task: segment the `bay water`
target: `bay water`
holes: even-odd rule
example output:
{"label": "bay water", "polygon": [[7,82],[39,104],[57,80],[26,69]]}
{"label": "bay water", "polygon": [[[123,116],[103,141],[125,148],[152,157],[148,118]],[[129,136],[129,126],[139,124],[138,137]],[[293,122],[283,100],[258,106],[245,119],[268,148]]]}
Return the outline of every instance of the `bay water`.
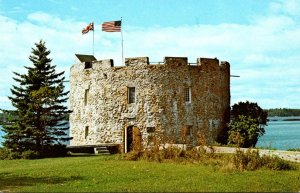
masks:
{"label": "bay water", "polygon": [[0,126],[0,147],[2,147],[3,138],[2,137],[4,134],[5,133],[1,130],[2,128],[1,124]]}
{"label": "bay water", "polygon": [[[268,148],[272,149],[285,150],[291,149],[300,148],[300,117],[271,117],[270,120],[265,128],[265,134],[261,137],[260,137],[256,146],[257,147]],[[1,130],[2,126],[0,126],[0,146],[2,146],[3,138],[4,132]]]}
{"label": "bay water", "polygon": [[265,134],[261,137],[259,139],[257,145],[256,143],[256,147],[262,147],[266,148],[282,150],[295,149],[300,149],[300,117],[270,117],[269,119],[268,126],[265,127]]}
{"label": "bay water", "polygon": [[[0,147],[4,146],[2,144],[2,142],[4,142],[3,136],[6,134],[1,130],[3,128],[0,124]],[[68,145],[71,143],[68,141],[61,141],[62,144]],[[67,136],[69,136],[69,130],[64,131],[66,132]],[[69,125],[65,125],[68,127],[69,127]],[[0,192],[1,193],[1,190]]]}

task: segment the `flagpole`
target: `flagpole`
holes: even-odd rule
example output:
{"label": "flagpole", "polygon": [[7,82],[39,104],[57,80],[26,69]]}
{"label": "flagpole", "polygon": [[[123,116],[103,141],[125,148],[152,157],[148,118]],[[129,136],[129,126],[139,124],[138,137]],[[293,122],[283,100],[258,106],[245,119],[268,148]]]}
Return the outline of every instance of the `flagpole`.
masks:
{"label": "flagpole", "polygon": [[93,24],[93,56],[94,54],[94,29],[95,31],[94,25],[94,21]]}
{"label": "flagpole", "polygon": [[123,33],[122,20],[122,16],[121,18],[121,39],[122,53],[122,64],[124,64],[124,60],[123,47]]}

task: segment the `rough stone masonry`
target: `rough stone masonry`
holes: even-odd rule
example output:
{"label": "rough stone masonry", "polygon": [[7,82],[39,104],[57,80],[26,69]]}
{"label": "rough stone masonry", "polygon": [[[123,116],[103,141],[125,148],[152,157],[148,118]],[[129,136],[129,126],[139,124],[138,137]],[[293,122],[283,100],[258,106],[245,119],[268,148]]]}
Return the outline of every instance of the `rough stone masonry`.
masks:
{"label": "rough stone masonry", "polygon": [[[72,111],[70,118],[70,133],[72,146],[93,145],[107,145],[112,144],[119,145],[122,151],[128,152],[135,148],[145,148],[153,142],[153,136],[164,133],[166,143],[185,143],[186,137],[194,144],[199,143],[200,136],[208,142],[214,141],[221,134],[229,118],[230,102],[230,65],[227,61],[219,63],[219,59],[198,58],[196,63],[190,64],[186,57],[165,57],[163,63],[149,64],[149,57],[125,58],[125,66],[114,66],[113,60],[104,60],[78,63],[71,67],[70,78],[70,107]],[[181,136],[186,136],[184,140]],[[137,143],[139,147],[135,147]]]}

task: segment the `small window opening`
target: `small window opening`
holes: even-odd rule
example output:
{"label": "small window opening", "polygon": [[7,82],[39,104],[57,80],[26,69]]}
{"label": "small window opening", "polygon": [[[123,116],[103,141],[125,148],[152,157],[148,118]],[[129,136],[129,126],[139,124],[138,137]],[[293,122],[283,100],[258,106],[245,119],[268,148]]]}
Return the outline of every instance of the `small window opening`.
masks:
{"label": "small window opening", "polygon": [[84,105],[86,106],[88,101],[89,89],[87,89],[85,90],[84,101]]}
{"label": "small window opening", "polygon": [[183,136],[191,136],[192,125],[189,125],[185,127],[182,129],[182,132]]}
{"label": "small window opening", "polygon": [[107,74],[105,73],[103,73],[104,78],[107,79]]}
{"label": "small window opening", "polygon": [[89,134],[89,126],[86,126],[85,129],[85,138],[86,140]]}
{"label": "small window opening", "polygon": [[154,133],[155,131],[155,127],[147,127],[147,133]]}
{"label": "small window opening", "polygon": [[131,103],[135,103],[135,87],[128,87],[128,103],[130,104]]}
{"label": "small window opening", "polygon": [[85,68],[83,69],[87,69],[92,68],[92,63],[90,62],[85,62]]}
{"label": "small window opening", "polygon": [[185,90],[185,102],[187,103],[191,103],[191,88],[190,87],[186,87]]}

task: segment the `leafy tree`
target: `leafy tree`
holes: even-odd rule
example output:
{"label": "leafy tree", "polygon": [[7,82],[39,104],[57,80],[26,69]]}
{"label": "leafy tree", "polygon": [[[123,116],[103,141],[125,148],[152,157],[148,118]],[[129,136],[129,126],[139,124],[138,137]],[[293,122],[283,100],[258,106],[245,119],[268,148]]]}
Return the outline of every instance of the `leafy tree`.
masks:
{"label": "leafy tree", "polygon": [[268,118],[267,120],[268,115],[267,111],[265,111],[256,103],[255,103],[247,101],[245,102],[239,102],[238,104],[234,104],[232,107],[231,114],[231,118],[234,119],[238,118],[241,115],[248,116],[256,120],[257,123],[262,127],[266,125],[267,125]]}
{"label": "leafy tree", "polygon": [[257,142],[259,137],[260,137],[265,133],[264,126],[266,126],[268,121],[267,117],[268,115],[266,111],[265,111],[255,103],[247,101],[245,102],[240,102],[232,106],[231,115],[231,121],[229,124],[229,128],[228,135],[229,133],[228,143],[232,144],[236,144],[242,147],[254,147]]}
{"label": "leafy tree", "polygon": [[239,147],[248,147],[255,146],[256,143],[259,136],[262,136],[264,133],[264,131],[259,129],[257,126],[256,120],[248,116],[241,115],[237,118],[230,122],[229,127],[230,129],[228,135],[229,133],[228,143],[232,144],[236,144]]}
{"label": "leafy tree", "polygon": [[46,48],[45,44],[42,40],[38,43],[36,43],[29,58],[33,65],[32,67],[24,67],[28,70],[26,74],[21,74],[14,72],[16,77],[12,78],[20,85],[14,85],[11,90],[12,95],[9,98],[16,110],[3,112],[8,113],[14,118],[11,125],[5,125],[3,130],[6,132],[4,146],[13,151],[22,153],[29,150],[38,152],[41,155],[45,154],[45,151],[55,144],[59,144],[63,141],[70,140],[70,138],[66,136],[67,124],[65,120],[66,115],[70,112],[64,104],[67,100],[68,92],[65,92],[63,82],[64,81],[63,72],[57,73],[55,69],[57,67],[51,64],[52,59],[49,58],[50,51]]}

